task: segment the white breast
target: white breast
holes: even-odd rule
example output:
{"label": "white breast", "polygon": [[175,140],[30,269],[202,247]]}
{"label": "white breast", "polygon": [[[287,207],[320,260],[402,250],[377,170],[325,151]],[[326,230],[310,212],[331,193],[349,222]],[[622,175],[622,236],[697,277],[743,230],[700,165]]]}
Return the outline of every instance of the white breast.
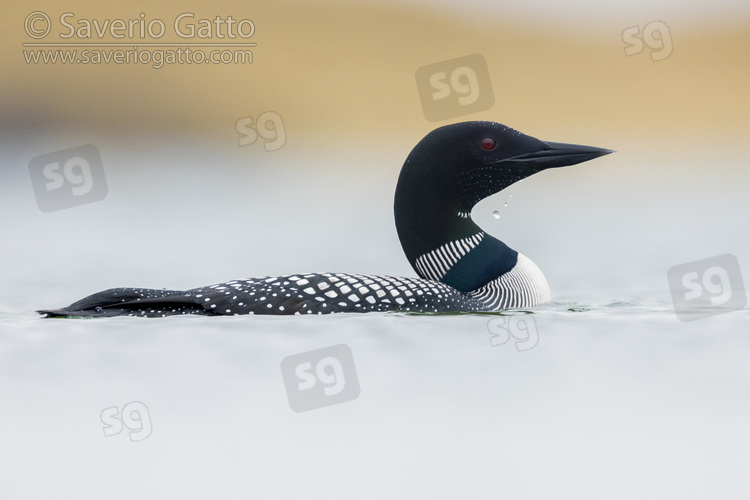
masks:
{"label": "white breast", "polygon": [[500,310],[515,307],[529,307],[539,305],[551,301],[551,295],[548,283],[540,269],[527,257],[519,252],[517,264],[511,270],[480,288],[468,294],[485,305],[488,310]]}

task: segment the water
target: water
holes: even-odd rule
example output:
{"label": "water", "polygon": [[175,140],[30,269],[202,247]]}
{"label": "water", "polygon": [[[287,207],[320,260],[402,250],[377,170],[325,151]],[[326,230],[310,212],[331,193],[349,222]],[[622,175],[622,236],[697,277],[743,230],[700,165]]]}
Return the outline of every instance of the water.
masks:
{"label": "water", "polygon": [[[290,169],[291,157],[270,156],[243,169],[233,167],[248,160],[231,154],[220,160],[197,146],[175,153],[172,170],[129,151],[109,156],[109,195],[104,201],[45,215],[37,209],[20,161],[13,187],[2,192],[6,227],[0,296],[0,464],[3,498],[79,497],[84,498],[226,498],[240,495],[272,498],[404,498],[746,498],[750,439],[748,308],[688,323],[676,320],[665,274],[672,265],[732,251],[750,278],[747,236],[738,229],[748,203],[735,182],[687,181],[671,183],[654,176],[648,185],[630,179],[627,159],[612,160],[607,169],[551,172],[529,179],[503,215],[503,233],[493,233],[534,260],[546,274],[556,301],[530,310],[534,329],[526,339],[493,342],[492,327],[519,316],[374,314],[309,317],[175,317],[162,319],[42,320],[32,310],[64,305],[92,292],[114,286],[186,288],[240,277],[308,271],[329,271],[413,275],[400,250],[390,215],[399,155],[378,159],[381,171]],[[349,345],[362,393],[351,401],[298,414],[290,409],[279,365],[284,357],[339,344]],[[151,435],[132,443],[127,430],[105,438],[101,411],[138,401],[147,406]],[[502,193],[475,208],[474,219],[493,232],[492,207],[508,195]],[[367,191],[354,189],[364,172],[368,172]]]}

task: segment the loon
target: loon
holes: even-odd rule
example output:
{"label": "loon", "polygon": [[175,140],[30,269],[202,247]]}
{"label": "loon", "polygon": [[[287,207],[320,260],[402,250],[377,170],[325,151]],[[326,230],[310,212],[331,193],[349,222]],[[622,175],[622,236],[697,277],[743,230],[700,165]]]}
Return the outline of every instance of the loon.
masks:
{"label": "loon", "polygon": [[484,231],[471,220],[471,210],[479,201],[527,177],[546,169],[577,164],[614,152],[608,149],[542,141],[495,122],[474,121],[453,124],[437,128],[424,137],[409,154],[401,170],[395,193],[394,210],[397,233],[406,256],[419,278],[337,273],[312,273],[242,279],[183,291],[134,288],[114,288],[91,295],[63,308],[36,311],[48,317],[78,318],[124,316],[155,317],[190,314],[207,315],[273,314],[278,315],[386,311],[417,312],[492,312],[510,308],[536,306],[551,301],[550,289],[542,272],[530,259]]}

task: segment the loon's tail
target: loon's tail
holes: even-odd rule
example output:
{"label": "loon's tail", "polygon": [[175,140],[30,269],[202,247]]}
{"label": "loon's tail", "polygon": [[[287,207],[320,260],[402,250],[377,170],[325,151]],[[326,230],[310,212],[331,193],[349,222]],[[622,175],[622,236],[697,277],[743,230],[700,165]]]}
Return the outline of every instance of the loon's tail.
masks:
{"label": "loon's tail", "polygon": [[48,318],[60,317],[65,318],[83,318],[125,316],[131,315],[136,316],[154,317],[187,314],[213,314],[201,306],[194,293],[186,291],[131,288],[112,288],[86,297],[66,307],[58,309],[41,310],[36,311]]}

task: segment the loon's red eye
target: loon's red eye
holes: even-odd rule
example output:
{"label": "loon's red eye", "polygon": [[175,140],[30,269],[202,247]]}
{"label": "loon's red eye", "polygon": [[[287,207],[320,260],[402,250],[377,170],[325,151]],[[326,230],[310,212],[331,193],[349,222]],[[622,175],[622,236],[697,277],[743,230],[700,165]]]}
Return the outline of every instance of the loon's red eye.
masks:
{"label": "loon's red eye", "polygon": [[491,138],[486,138],[482,140],[482,145],[483,149],[488,151],[493,150],[496,146],[497,144],[495,140]]}

